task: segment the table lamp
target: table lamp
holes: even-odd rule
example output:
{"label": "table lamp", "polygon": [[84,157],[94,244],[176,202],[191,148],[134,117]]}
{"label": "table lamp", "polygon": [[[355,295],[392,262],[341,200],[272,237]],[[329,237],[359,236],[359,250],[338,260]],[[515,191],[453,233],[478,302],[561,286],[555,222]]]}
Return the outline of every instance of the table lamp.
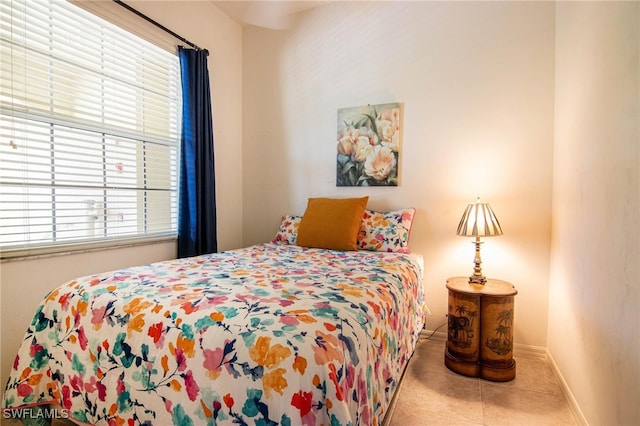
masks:
{"label": "table lamp", "polygon": [[484,285],[486,282],[486,277],[482,275],[481,265],[480,248],[481,243],[480,237],[498,236],[503,234],[501,227],[493,211],[488,203],[481,203],[478,197],[475,203],[468,204],[458,226],[457,235],[475,237],[475,247],[474,272],[469,278],[469,283]]}

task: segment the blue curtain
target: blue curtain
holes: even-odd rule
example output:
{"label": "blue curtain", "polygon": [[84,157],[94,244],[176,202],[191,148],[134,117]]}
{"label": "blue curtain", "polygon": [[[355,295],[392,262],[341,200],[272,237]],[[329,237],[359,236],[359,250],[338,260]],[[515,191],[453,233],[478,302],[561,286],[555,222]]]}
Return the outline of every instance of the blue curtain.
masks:
{"label": "blue curtain", "polygon": [[179,54],[181,69],[183,108],[180,165],[178,221],[178,257],[186,257],[215,252],[217,248],[214,155],[213,144],[213,128],[211,106],[209,77],[207,63],[208,51],[179,47]]}

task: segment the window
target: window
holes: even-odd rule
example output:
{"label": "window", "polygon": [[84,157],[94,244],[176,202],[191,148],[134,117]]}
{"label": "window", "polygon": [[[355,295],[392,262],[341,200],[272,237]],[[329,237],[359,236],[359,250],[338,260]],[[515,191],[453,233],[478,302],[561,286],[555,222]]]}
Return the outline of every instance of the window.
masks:
{"label": "window", "polygon": [[0,0],[0,253],[5,257],[76,248],[80,245],[129,242],[134,239],[176,236],[177,224],[177,161],[180,131],[180,68],[177,56],[143,40],[67,2],[46,0]]}

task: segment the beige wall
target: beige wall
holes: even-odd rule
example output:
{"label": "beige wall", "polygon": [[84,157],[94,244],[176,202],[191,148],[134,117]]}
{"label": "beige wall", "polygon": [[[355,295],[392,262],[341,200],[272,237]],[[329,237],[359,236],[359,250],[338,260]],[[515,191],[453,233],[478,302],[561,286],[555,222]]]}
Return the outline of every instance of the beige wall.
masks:
{"label": "beige wall", "polygon": [[[280,31],[248,27],[243,30],[207,2],[136,2],[131,4],[209,50],[215,129],[219,241],[222,250],[272,239],[283,213],[303,213],[307,197],[369,195],[371,208],[388,209],[410,206],[419,208],[410,246],[425,257],[427,298],[432,311],[428,326],[431,330],[443,322],[447,304],[444,281],[448,276],[471,274],[473,246],[454,234],[465,204],[478,195],[492,204],[506,233],[483,244],[483,269],[488,276],[512,281],[520,290],[516,300],[516,345],[545,346],[589,424],[634,424],[639,417],[639,325],[640,212],[640,66],[639,3],[523,2],[338,2],[304,14],[296,26]],[[171,243],[0,265],[1,383],[36,304],[51,287],[76,276],[174,257],[175,245]],[[334,175],[336,110],[341,107],[398,101],[404,104],[404,129],[399,188],[336,188]]]}
{"label": "beige wall", "polygon": [[[209,69],[211,82],[212,106],[214,113],[214,141],[216,152],[218,240],[220,250],[240,247],[242,243],[242,191],[241,132],[242,112],[241,104],[242,84],[242,28],[208,2],[163,2],[160,8],[156,2],[126,2],[202,47],[209,48]],[[174,242],[137,247],[23,261],[13,261],[0,264],[0,382],[4,387],[10,367],[23,335],[40,300],[52,289],[70,279],[89,274],[167,259],[175,257],[176,247]],[[116,7],[116,17],[120,14],[123,19],[142,31],[145,23],[120,7]],[[144,31],[153,38],[153,30]],[[115,4],[108,2],[105,6]]]}
{"label": "beige wall", "polygon": [[[248,27],[244,29],[243,116],[244,245],[272,239],[283,213],[303,214],[308,196],[370,196],[369,206],[375,209],[418,208],[410,248],[424,255],[427,300],[432,313],[426,326],[431,330],[444,322],[447,306],[446,277],[472,274],[474,249],[470,240],[454,235],[464,208],[478,196],[492,204],[506,235],[486,240],[482,249],[485,275],[514,282],[518,290],[515,311],[515,342],[520,345],[546,347],[552,166],[555,6],[551,2],[335,2],[303,14],[297,25],[283,31]],[[400,159],[400,185],[395,188],[336,188],[335,183],[337,108],[399,101],[404,105],[404,134]]]}
{"label": "beige wall", "polygon": [[640,422],[640,245],[640,2],[557,2],[556,95],[553,203],[553,229],[549,302],[548,350],[582,410],[584,420],[593,425],[631,425]]}

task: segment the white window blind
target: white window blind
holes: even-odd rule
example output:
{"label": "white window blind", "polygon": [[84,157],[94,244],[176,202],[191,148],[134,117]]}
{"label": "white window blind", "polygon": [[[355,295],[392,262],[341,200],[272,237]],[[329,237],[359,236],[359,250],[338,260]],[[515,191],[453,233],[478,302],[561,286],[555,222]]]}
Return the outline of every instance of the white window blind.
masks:
{"label": "white window blind", "polygon": [[180,129],[180,70],[178,57],[131,34],[67,2],[46,0],[0,0],[0,254],[5,257],[55,250],[69,250],[73,246],[175,236],[177,225],[177,163]]}

